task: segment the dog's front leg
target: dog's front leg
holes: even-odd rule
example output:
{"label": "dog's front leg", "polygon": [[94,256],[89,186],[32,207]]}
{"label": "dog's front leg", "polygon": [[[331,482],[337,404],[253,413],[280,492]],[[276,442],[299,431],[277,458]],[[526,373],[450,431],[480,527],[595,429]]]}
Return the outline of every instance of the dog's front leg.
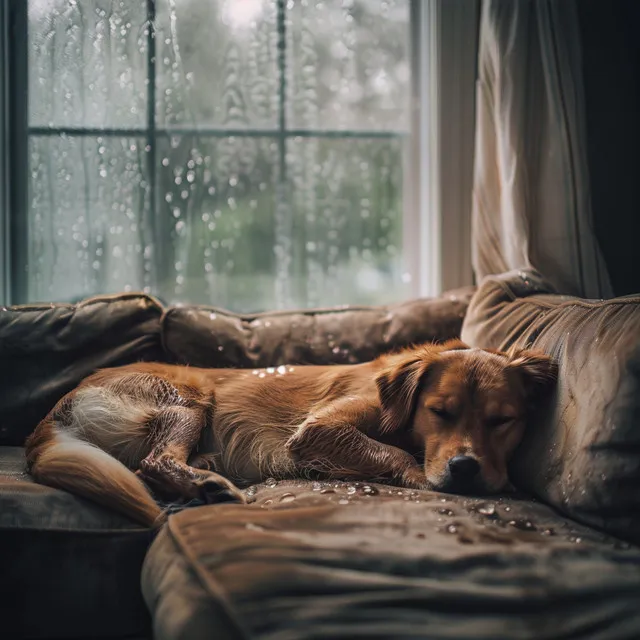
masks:
{"label": "dog's front leg", "polygon": [[379,410],[375,403],[359,400],[346,399],[334,403],[306,420],[288,441],[286,446],[299,472],[303,474],[315,473],[327,478],[389,481],[402,486],[419,489],[429,489],[424,472],[412,455],[401,449],[372,439],[363,432],[379,419]]}

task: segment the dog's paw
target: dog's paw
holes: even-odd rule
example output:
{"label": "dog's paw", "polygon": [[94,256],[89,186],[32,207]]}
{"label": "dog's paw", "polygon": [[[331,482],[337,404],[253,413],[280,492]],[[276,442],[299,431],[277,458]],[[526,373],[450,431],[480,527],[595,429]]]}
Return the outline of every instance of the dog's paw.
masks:
{"label": "dog's paw", "polygon": [[191,466],[197,469],[209,471],[216,471],[218,467],[219,459],[219,454],[199,454],[194,457],[190,462],[190,466]]}
{"label": "dog's paw", "polygon": [[303,432],[300,430],[293,435],[285,442],[284,447],[287,452],[293,459],[297,459],[301,458],[304,454],[305,450],[306,442],[303,436]]}
{"label": "dog's paw", "polygon": [[198,490],[198,494],[205,504],[216,504],[229,502],[234,503],[246,504],[248,500],[247,496],[237,487],[233,483],[223,478],[215,477],[199,480],[195,483]]}
{"label": "dog's paw", "polygon": [[310,457],[314,458],[317,456],[318,442],[319,437],[328,432],[324,429],[317,422],[315,418],[307,418],[288,439],[283,446],[293,460],[302,460]]}
{"label": "dog's paw", "polygon": [[431,484],[428,481],[422,467],[410,467],[404,471],[399,479],[399,484],[404,487],[417,490],[428,490],[432,488]]}

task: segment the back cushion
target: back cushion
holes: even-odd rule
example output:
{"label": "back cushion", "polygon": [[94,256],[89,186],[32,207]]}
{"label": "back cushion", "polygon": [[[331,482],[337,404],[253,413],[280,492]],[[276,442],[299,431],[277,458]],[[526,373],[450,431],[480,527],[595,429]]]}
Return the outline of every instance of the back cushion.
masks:
{"label": "back cushion", "polygon": [[384,307],[351,307],[266,313],[257,315],[241,316],[212,307],[192,306],[174,307],[166,313],[163,323],[164,346],[171,361],[205,367],[264,367],[285,364],[344,364],[370,361],[382,352],[415,343],[459,337],[463,318],[475,288],[467,287],[434,298],[426,298]]}
{"label": "back cushion", "polygon": [[269,313],[247,316],[241,316],[212,307],[192,306],[174,307],[167,312],[163,321],[163,336],[165,349],[170,360],[202,367],[253,367],[276,366],[280,364],[334,364],[355,363],[371,360],[382,352],[416,343],[436,340],[440,341],[459,336],[463,318],[474,288],[468,287],[447,293],[437,298],[420,299],[396,305],[380,307],[353,307]]}
{"label": "back cushion", "polygon": [[512,475],[515,483],[577,519],[638,543],[640,539],[640,297],[633,296],[603,301],[594,301],[553,294],[552,288],[536,271],[523,271],[485,278],[470,304],[462,331],[462,340],[474,346],[507,349],[512,346],[538,349],[558,359],[560,370],[557,399],[529,430],[512,463]]}
{"label": "back cushion", "polygon": [[18,306],[0,310],[0,445],[21,445],[37,424],[61,397],[98,368],[115,366],[142,360],[163,360],[160,335],[161,305],[147,295],[124,295],[92,298],[76,305],[59,304]]}

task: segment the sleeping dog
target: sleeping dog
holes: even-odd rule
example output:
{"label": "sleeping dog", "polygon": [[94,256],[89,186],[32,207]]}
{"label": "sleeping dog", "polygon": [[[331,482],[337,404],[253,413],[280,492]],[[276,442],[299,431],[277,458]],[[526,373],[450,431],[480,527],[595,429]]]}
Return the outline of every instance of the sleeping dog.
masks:
{"label": "sleeping dog", "polygon": [[60,400],[27,441],[27,463],[32,476],[42,483],[70,491],[114,509],[145,525],[159,524],[166,517],[149,491],[169,499],[202,499],[207,502],[246,501],[243,492],[233,483],[255,483],[268,478],[316,477],[329,479],[376,480],[411,488],[471,494],[497,493],[507,486],[507,463],[522,436],[533,407],[552,390],[558,369],[548,356],[528,351],[505,353],[469,348],[458,340],[440,344],[427,344],[384,355],[371,362],[356,365],[294,366],[250,370],[208,369],[152,363],[141,363],[98,371]]}

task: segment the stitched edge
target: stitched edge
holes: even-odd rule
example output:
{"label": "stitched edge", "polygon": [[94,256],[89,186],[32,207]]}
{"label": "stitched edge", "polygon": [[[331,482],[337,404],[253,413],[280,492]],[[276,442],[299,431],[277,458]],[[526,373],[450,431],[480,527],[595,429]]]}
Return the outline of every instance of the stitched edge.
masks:
{"label": "stitched edge", "polygon": [[47,304],[43,303],[31,304],[17,304],[5,308],[9,311],[39,311],[55,309],[71,309],[84,308],[96,304],[116,302],[123,300],[130,300],[143,299],[148,301],[160,310],[164,307],[158,299],[148,294],[142,293],[131,292],[129,293],[123,293],[94,296],[81,301],[77,303],[53,303]]}
{"label": "stitched edge", "polygon": [[206,573],[194,556],[186,542],[179,527],[173,523],[174,518],[170,517],[167,523],[164,527],[169,533],[174,543],[179,549],[193,573],[197,577],[201,587],[219,604],[220,609],[227,618],[225,628],[230,631],[233,630],[238,640],[249,640],[251,635],[242,625],[234,614],[235,610],[233,606],[227,597],[225,592],[220,588],[217,580],[209,579]]}
{"label": "stitched edge", "polygon": [[[636,297],[627,299],[615,299],[591,302],[585,299],[574,299],[555,304],[551,302],[537,301],[533,301],[529,298],[516,298],[513,302],[552,309],[562,309],[568,307],[578,307],[588,309],[593,309],[604,308],[614,306],[638,305],[640,308],[640,297]],[[555,294],[545,294],[548,295],[557,295]]]}
{"label": "stitched edge", "polygon": [[23,526],[25,525],[0,525],[0,532],[10,532],[25,531],[41,533],[44,535],[73,535],[108,536],[121,535],[127,537],[133,537],[142,538],[147,537],[150,545],[153,538],[151,530],[132,523],[131,528],[94,528],[75,528],[53,527]]}
{"label": "stitched edge", "polygon": [[[498,287],[503,290],[510,300],[509,304],[516,302],[529,305],[557,309],[572,306],[584,307],[589,309],[619,305],[623,306],[636,304],[640,306],[640,295],[633,295],[605,300],[592,300],[575,297],[560,303],[555,303],[531,299],[541,295],[564,297],[556,292],[543,293],[539,292],[534,292],[529,296],[518,297],[505,280],[491,280],[491,284]],[[483,292],[479,289],[476,295],[485,299],[488,294],[480,295]],[[489,306],[489,308],[493,308],[505,301],[500,301]]]}
{"label": "stitched edge", "polygon": [[[263,312],[252,314],[238,314],[220,307],[205,305],[196,305],[170,306],[165,310],[165,315],[181,311],[201,311],[250,322],[256,319],[299,315],[310,316],[334,314],[341,314],[349,312],[363,312],[368,311],[384,313],[417,303],[435,303],[441,301],[453,304],[449,297],[450,293],[446,292],[439,296],[417,298],[407,301],[386,305],[347,305],[309,309],[295,309]],[[465,304],[464,298],[460,297],[455,302]],[[466,304],[468,307],[471,297],[475,294],[475,290]]]}

